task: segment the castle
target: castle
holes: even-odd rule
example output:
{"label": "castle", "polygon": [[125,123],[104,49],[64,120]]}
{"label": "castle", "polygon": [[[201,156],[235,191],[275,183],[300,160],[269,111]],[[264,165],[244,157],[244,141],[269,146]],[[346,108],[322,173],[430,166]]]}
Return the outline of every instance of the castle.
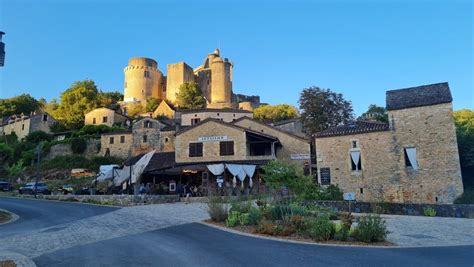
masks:
{"label": "castle", "polygon": [[135,102],[146,103],[147,98],[151,97],[170,102],[176,104],[176,95],[179,91],[180,86],[185,83],[194,82],[198,84],[207,102],[207,108],[221,109],[226,108],[252,110],[260,105],[260,98],[256,96],[234,95],[232,85],[232,72],[233,64],[226,58],[221,57],[219,49],[215,49],[213,53],[208,54],[204,60],[203,64],[194,69],[184,62],[180,62],[167,65],[167,74],[165,77],[158,67],[158,63],[154,60],[149,58],[131,58],[124,70],[125,77],[124,88],[124,103],[130,103]]}

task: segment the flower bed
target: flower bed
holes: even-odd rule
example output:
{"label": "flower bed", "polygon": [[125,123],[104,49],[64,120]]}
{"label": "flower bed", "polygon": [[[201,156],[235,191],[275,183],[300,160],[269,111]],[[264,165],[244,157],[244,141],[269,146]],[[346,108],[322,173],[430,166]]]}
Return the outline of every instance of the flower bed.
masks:
{"label": "flower bed", "polygon": [[385,225],[385,221],[377,215],[367,215],[361,216],[356,219],[349,213],[342,213],[333,211],[316,205],[304,206],[294,203],[289,203],[279,202],[270,204],[260,201],[242,201],[244,202],[235,201],[228,203],[218,198],[212,198],[209,202],[209,213],[211,218],[208,222],[224,227],[230,228],[239,231],[253,234],[271,236],[286,239],[309,242],[318,242],[342,244],[371,245],[375,245],[388,246],[393,245],[385,240],[388,233]]}

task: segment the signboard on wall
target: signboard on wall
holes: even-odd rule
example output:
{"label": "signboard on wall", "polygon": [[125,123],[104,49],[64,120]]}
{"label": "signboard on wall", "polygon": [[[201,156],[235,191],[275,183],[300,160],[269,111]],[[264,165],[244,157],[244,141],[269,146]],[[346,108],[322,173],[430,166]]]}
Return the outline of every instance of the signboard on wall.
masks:
{"label": "signboard on wall", "polygon": [[320,168],[321,184],[324,185],[330,185],[331,181],[331,179],[330,168]]}
{"label": "signboard on wall", "polygon": [[228,137],[226,136],[200,136],[202,137],[198,137],[198,141],[203,142],[215,142],[228,140]]}
{"label": "signboard on wall", "polygon": [[353,192],[348,192],[343,194],[343,199],[347,201],[354,201],[355,199],[355,193]]}
{"label": "signboard on wall", "polygon": [[309,160],[310,158],[310,154],[291,154],[290,156],[291,160]]}

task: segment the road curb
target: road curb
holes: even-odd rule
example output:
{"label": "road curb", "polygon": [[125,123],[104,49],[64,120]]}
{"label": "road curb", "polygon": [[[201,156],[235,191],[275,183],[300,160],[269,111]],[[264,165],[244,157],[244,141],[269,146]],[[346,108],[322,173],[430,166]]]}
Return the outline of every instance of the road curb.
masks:
{"label": "road curb", "polygon": [[12,223],[19,219],[19,216],[16,214],[4,209],[0,209],[0,211],[6,212],[7,213],[11,215],[11,219],[8,221],[1,223],[0,222],[0,226],[3,225],[7,224]]}
{"label": "road curb", "polygon": [[235,230],[225,227],[202,221],[197,223],[211,227],[216,229],[235,234],[249,237],[267,240],[298,244],[318,246],[344,247],[367,248],[390,249],[401,249],[418,248],[451,247],[458,247],[473,246],[471,245],[460,245],[446,246],[442,245],[438,246],[401,246],[397,244],[393,246],[382,246],[366,245],[344,244],[325,243],[311,242],[302,241],[286,239],[269,236],[258,235],[239,231]]}
{"label": "road curb", "polygon": [[124,207],[126,206],[122,206],[106,205],[102,204],[88,203],[77,201],[64,201],[51,199],[37,198],[24,197],[10,196],[4,196],[0,195],[0,198],[22,199],[23,199],[35,201],[46,201],[55,202],[66,203],[77,204],[90,205],[108,207],[113,207],[119,209]]}
{"label": "road curb", "polygon": [[37,265],[29,258],[25,256],[18,253],[12,252],[10,251],[0,250],[0,262],[9,260],[14,261],[17,266],[28,267],[36,267]]}

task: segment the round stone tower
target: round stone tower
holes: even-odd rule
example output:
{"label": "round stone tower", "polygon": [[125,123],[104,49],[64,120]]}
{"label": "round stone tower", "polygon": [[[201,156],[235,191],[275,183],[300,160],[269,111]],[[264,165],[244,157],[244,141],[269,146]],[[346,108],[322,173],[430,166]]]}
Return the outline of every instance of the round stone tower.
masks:
{"label": "round stone tower", "polygon": [[157,62],[154,59],[138,57],[139,58],[131,58],[129,61],[128,66],[124,68],[125,79],[124,88],[124,102],[141,102],[142,104],[146,104],[146,98],[151,97],[163,99],[163,74],[158,68]]}
{"label": "round stone tower", "polygon": [[211,75],[211,98],[208,107],[215,108],[232,108],[232,83],[231,79],[232,73],[232,65],[227,59],[223,59],[219,56],[219,52],[217,49],[215,53],[217,56],[210,61]]}

